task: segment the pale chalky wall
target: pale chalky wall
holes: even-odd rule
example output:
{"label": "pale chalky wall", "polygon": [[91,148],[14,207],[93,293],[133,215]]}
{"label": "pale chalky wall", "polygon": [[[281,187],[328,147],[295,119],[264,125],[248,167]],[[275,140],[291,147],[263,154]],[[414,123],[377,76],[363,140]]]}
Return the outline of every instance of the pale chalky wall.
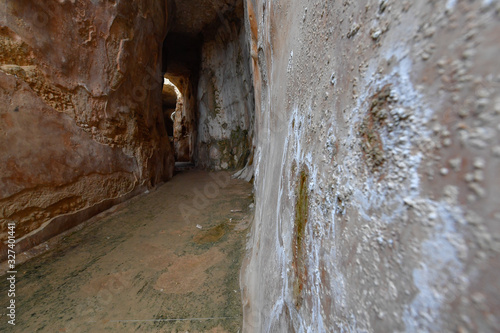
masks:
{"label": "pale chalky wall", "polygon": [[242,275],[246,332],[494,332],[500,327],[499,309],[500,189],[500,68],[498,61],[500,26],[498,1],[271,1],[247,0],[246,12],[252,53],[256,97],[255,218],[246,266]]}

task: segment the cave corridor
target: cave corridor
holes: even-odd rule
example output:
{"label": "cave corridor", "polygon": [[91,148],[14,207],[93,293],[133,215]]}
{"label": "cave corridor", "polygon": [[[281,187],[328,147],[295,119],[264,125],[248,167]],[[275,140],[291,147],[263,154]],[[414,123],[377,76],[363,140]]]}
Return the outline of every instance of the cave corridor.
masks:
{"label": "cave corridor", "polygon": [[500,325],[500,204],[500,67],[495,59],[500,47],[500,1],[286,0],[0,0],[0,259],[0,332],[497,332]]}

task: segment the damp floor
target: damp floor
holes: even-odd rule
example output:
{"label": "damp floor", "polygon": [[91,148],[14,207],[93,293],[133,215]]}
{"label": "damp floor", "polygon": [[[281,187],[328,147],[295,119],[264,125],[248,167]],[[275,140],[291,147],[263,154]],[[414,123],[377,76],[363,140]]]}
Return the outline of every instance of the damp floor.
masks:
{"label": "damp floor", "polygon": [[97,218],[67,233],[55,242],[44,244],[49,250],[17,267],[16,304],[16,326],[9,325],[5,316],[8,286],[4,275],[0,284],[0,332],[240,332],[242,322],[242,312],[239,276],[250,222],[252,197],[250,184],[239,180],[229,179],[229,173],[211,173],[195,170],[178,173],[173,179],[147,194],[135,198],[124,204],[115,212]]}

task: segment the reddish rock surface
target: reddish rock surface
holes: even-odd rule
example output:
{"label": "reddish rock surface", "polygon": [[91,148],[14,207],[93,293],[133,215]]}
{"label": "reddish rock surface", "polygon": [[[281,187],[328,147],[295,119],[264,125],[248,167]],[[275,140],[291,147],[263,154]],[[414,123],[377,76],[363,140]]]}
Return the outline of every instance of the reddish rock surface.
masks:
{"label": "reddish rock surface", "polygon": [[161,61],[162,43],[167,31],[165,2],[152,0],[91,2],[77,1],[39,1],[18,0],[6,2],[0,9],[0,146],[2,150],[0,157],[0,241],[6,241],[6,222],[12,220],[17,222],[16,237],[24,249],[119,201],[171,177],[173,172],[173,151],[166,133],[162,112],[161,88],[162,84]]}

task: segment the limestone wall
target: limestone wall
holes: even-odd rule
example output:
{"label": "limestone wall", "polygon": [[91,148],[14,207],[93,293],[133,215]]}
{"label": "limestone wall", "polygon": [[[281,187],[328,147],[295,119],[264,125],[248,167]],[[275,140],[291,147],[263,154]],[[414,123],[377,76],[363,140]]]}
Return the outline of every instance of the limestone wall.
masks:
{"label": "limestone wall", "polygon": [[241,169],[251,161],[254,114],[254,103],[252,74],[249,66],[250,62],[249,44],[247,31],[242,20],[243,14],[243,2],[239,1],[234,6],[232,15],[227,14],[214,31],[207,33],[202,48],[201,56],[200,77],[198,84],[198,133],[196,151],[196,162],[201,167],[218,170],[225,169]]}
{"label": "limestone wall", "polygon": [[500,281],[498,277],[500,242],[500,176],[500,67],[497,60],[500,44],[499,1],[383,1],[247,0],[246,15],[250,36],[256,107],[255,195],[256,199],[255,221],[249,246],[250,253],[242,276],[246,332],[495,332],[499,326]]}
{"label": "limestone wall", "polygon": [[6,223],[12,220],[17,222],[16,235],[21,250],[29,247],[132,195],[172,176],[173,168],[173,155],[163,123],[161,104],[161,45],[166,33],[166,10],[164,1],[148,0],[132,1],[58,1],[6,0],[0,6],[0,172],[0,241],[6,240]]}
{"label": "limestone wall", "polygon": [[194,74],[190,76],[185,76],[177,77],[173,80],[181,92],[182,96],[177,107],[179,110],[174,116],[174,145],[177,161],[186,162],[192,162],[194,158],[197,132],[197,102],[195,93],[197,85],[197,78]]}

